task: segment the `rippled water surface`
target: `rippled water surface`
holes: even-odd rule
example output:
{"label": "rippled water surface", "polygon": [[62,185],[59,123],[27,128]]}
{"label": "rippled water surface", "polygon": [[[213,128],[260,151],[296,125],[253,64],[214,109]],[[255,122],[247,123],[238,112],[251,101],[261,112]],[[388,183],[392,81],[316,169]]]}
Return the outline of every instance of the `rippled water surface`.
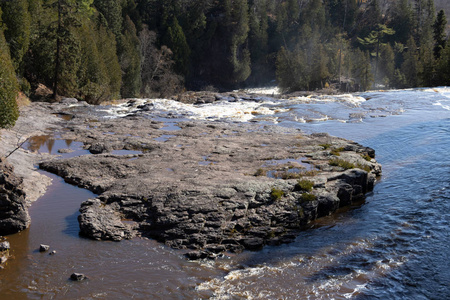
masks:
{"label": "rippled water surface", "polygon": [[[32,227],[27,231],[9,237],[15,257],[0,274],[0,288],[2,299],[116,299],[120,298],[149,299],[434,299],[450,299],[450,293],[450,88],[427,89],[379,92],[331,97],[296,98],[285,100],[263,99],[257,102],[220,103],[197,106],[184,105],[166,100],[151,100],[154,106],[152,113],[159,118],[177,114],[180,118],[207,119],[238,122],[249,121],[299,128],[306,132],[323,132],[357,141],[376,150],[377,159],[383,166],[383,176],[364,203],[318,221],[307,230],[299,233],[295,243],[223,258],[216,261],[188,262],[183,259],[181,252],[169,249],[155,241],[138,239],[118,243],[92,241],[78,237],[77,211],[81,202],[94,195],[89,192],[69,185],[53,175],[54,183],[46,195],[31,206]],[[102,116],[127,115],[126,107],[102,108]],[[83,282],[69,282],[71,272],[83,272],[90,278]],[[52,256],[37,251],[40,243],[49,244],[57,253]]]}

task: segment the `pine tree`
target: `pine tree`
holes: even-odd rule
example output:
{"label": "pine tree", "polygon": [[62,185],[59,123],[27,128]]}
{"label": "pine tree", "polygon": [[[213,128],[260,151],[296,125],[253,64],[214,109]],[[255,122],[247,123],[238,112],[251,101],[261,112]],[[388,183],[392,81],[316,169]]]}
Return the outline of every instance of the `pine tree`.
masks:
{"label": "pine tree", "polygon": [[104,26],[98,25],[96,32],[96,39],[97,47],[99,52],[100,58],[105,66],[108,77],[109,95],[105,95],[106,98],[111,99],[116,99],[120,97],[120,92],[122,81],[122,77],[121,68],[119,63],[119,59],[117,55],[117,47],[114,33]]}
{"label": "pine tree", "polygon": [[438,60],[437,69],[437,74],[438,76],[436,84],[439,85],[450,85],[450,47],[446,47],[441,53],[440,59]]}
{"label": "pine tree", "polygon": [[250,53],[245,44],[248,38],[249,26],[248,7],[247,0],[237,0],[233,1],[225,1],[226,25],[229,30],[229,62],[231,65],[232,70],[231,77],[231,82],[238,83],[245,81],[250,75],[251,71],[250,64],[251,64]]}
{"label": "pine tree", "polygon": [[405,76],[406,85],[409,87],[414,87],[418,85],[418,71],[419,73],[417,47],[413,37],[410,37],[407,44],[407,48],[404,54],[404,61],[401,67],[401,71]]}
{"label": "pine tree", "polygon": [[95,0],[94,2],[95,6],[100,13],[104,16],[107,22],[108,27],[114,34],[117,38],[120,36],[122,29],[122,5],[121,7],[122,0]]}
{"label": "pine tree", "polygon": [[99,104],[102,100],[106,100],[110,95],[108,74],[107,69],[102,59],[98,48],[96,31],[92,30],[95,27],[90,20],[86,20],[82,25],[78,33],[82,37],[80,40],[80,47],[82,60],[77,73],[79,92],[86,102],[93,104]]}
{"label": "pine tree", "polygon": [[251,61],[252,71],[251,78],[253,82],[259,83],[267,81],[269,70],[267,66],[268,46],[268,27],[267,4],[267,0],[263,0],[258,2],[254,2],[250,9],[249,29],[250,27],[249,36],[249,50],[251,54]]}
{"label": "pine tree", "polygon": [[371,69],[370,56],[369,52],[365,52],[360,50],[357,48],[352,51],[351,57],[352,65],[352,74],[355,79],[359,85],[359,89],[364,91],[369,89],[373,82],[373,77]]}
{"label": "pine tree", "polygon": [[435,22],[433,25],[433,32],[435,44],[433,50],[435,58],[438,59],[440,56],[441,51],[446,47],[446,33],[445,31],[447,22],[444,10],[440,10],[438,14]]}
{"label": "pine tree", "polygon": [[67,95],[74,95],[78,89],[76,75],[81,59],[79,55],[80,51],[80,42],[75,36],[73,28],[81,26],[80,17],[80,11],[78,5],[83,2],[76,2],[73,0],[58,0],[49,5],[50,7],[56,10],[57,17],[57,21],[52,25],[54,29],[56,42],[55,63],[54,71],[53,92],[53,98],[56,99],[59,93]]}
{"label": "pine tree", "polygon": [[140,43],[137,34],[136,27],[130,18],[126,15],[124,22],[124,29],[118,43],[118,52],[120,64],[123,73],[121,93],[122,97],[135,97],[139,96],[141,85],[141,64]]}
{"label": "pine tree", "polygon": [[183,30],[179,24],[177,18],[174,16],[172,20],[172,24],[167,31],[167,46],[170,48],[174,55],[175,65],[176,71],[182,74],[186,75],[188,72],[190,51],[189,46],[186,40]]}
{"label": "pine tree", "polygon": [[362,39],[358,37],[358,40],[362,45],[367,46],[374,48],[375,52],[371,54],[374,56],[376,60],[375,67],[375,73],[374,77],[376,81],[378,79],[377,75],[378,71],[378,64],[379,60],[380,48],[383,44],[382,42],[384,37],[387,35],[392,35],[396,32],[391,28],[390,28],[383,24],[378,24],[377,29],[372,31],[368,36]]}
{"label": "pine tree", "polygon": [[3,13],[2,19],[6,26],[6,29],[4,33],[7,43],[8,42],[14,66],[17,74],[22,75],[23,65],[23,58],[29,47],[31,30],[31,17],[28,8],[28,0],[15,0],[13,1],[5,1],[1,2]]}
{"label": "pine tree", "polygon": [[309,90],[310,74],[311,74],[308,70],[307,58],[305,52],[298,48],[291,52],[283,47],[282,46],[279,52],[278,52],[276,64],[276,72],[278,84],[279,88],[284,92],[290,92],[300,90]]}
{"label": "pine tree", "polygon": [[395,64],[395,55],[393,50],[391,46],[388,43],[381,46],[380,55],[380,60],[378,76],[378,81],[382,81],[385,86],[390,88],[394,80]]}
{"label": "pine tree", "polygon": [[414,28],[413,15],[414,13],[410,4],[408,0],[399,0],[393,5],[392,12],[391,21],[389,25],[396,31],[392,39],[398,43],[406,44]]}
{"label": "pine tree", "polygon": [[[0,26],[0,97],[0,128],[6,128],[14,126],[19,114],[16,100],[18,89],[17,81],[15,75],[14,69],[9,52],[9,49],[4,36],[2,28]],[[0,8],[0,22],[2,13]]]}

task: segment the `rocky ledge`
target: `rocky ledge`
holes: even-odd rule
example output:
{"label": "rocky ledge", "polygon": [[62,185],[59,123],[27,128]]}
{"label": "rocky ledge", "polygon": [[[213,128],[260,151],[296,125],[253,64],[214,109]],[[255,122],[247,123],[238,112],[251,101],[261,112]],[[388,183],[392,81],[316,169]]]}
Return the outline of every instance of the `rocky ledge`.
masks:
{"label": "rocky ledge", "polygon": [[25,193],[23,189],[22,179],[15,175],[13,167],[2,158],[0,158],[0,235],[6,235],[19,232],[27,228],[30,223],[30,218],[28,214],[25,197]]}
{"label": "rocky ledge", "polygon": [[[98,197],[82,203],[79,219],[81,234],[94,239],[120,240],[139,235],[154,238],[174,248],[194,250],[187,255],[192,259],[210,257],[225,251],[257,250],[268,244],[277,244],[293,241],[296,232],[315,219],[332,214],[340,208],[362,202],[365,194],[373,189],[376,178],[382,171],[375,158],[374,150],[350,141],[323,134],[304,135],[298,130],[255,124],[237,124],[221,122],[180,122],[170,125],[137,113],[123,118],[98,120],[78,109],[69,112],[74,116],[67,121],[65,130],[59,133],[62,139],[82,141],[91,154],[70,158],[57,158],[40,163],[41,168],[61,176],[68,182],[93,191]],[[62,107],[60,113],[68,113]]]}
{"label": "rocky ledge", "polygon": [[15,175],[13,167],[2,158],[0,158],[0,269],[9,258],[10,243],[1,236],[19,232],[27,228],[30,223],[30,219],[26,205],[25,194],[23,187],[23,180]]}

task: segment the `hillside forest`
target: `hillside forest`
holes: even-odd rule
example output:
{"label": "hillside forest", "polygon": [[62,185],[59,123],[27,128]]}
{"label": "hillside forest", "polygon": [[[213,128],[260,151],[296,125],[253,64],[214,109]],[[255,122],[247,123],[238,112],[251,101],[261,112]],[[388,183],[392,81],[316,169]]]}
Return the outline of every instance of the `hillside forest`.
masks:
{"label": "hillside forest", "polygon": [[165,97],[187,90],[226,90],[254,86],[278,85],[283,92],[323,89],[331,86],[344,91],[358,91],[373,88],[398,88],[450,85],[450,47],[446,47],[447,40],[446,1],[432,0],[179,0],[0,0],[0,128],[13,125],[18,116],[16,98],[19,91],[34,99],[39,99],[38,91],[45,87],[50,91],[51,98],[74,97],[95,104],[111,99],[134,97]]}

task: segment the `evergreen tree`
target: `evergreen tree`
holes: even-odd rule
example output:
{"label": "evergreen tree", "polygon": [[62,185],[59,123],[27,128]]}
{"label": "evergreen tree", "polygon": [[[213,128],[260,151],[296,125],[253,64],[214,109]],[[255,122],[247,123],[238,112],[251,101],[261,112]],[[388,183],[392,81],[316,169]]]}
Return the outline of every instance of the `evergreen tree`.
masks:
{"label": "evergreen tree", "polygon": [[177,19],[174,15],[171,26],[167,29],[167,46],[170,48],[174,55],[175,65],[176,70],[181,74],[185,75],[188,73],[189,63],[190,50],[184,34],[183,30],[179,24]]}
{"label": "evergreen tree", "polygon": [[310,72],[308,72],[307,58],[304,51],[297,48],[296,51],[291,52],[282,47],[279,52],[277,56],[276,67],[277,65],[276,71],[277,79],[279,88],[284,92],[290,92],[298,90],[309,90]]}
{"label": "evergreen tree", "polygon": [[108,78],[109,94],[105,95],[105,98],[111,99],[116,99],[120,97],[120,91],[122,83],[122,77],[121,68],[119,63],[119,59],[117,55],[117,47],[114,33],[106,27],[99,24],[96,31],[96,41],[99,54],[102,61],[105,67]]}
{"label": "evergreen tree", "polygon": [[375,51],[371,56],[375,56],[376,61],[375,66],[375,73],[374,77],[377,81],[378,65],[380,49],[380,46],[384,45],[383,44],[382,42],[383,38],[387,35],[392,35],[396,32],[394,30],[390,28],[383,24],[378,24],[377,29],[373,31],[366,37],[362,39],[358,37],[358,40],[361,44],[365,46],[369,46],[373,47]]}
{"label": "evergreen tree", "polygon": [[401,72],[404,74],[407,87],[414,87],[418,85],[418,71],[419,73],[417,47],[414,40],[411,36],[408,41],[406,50],[404,54],[404,61],[401,67]]}
{"label": "evergreen tree", "polygon": [[120,35],[122,30],[122,7],[121,3],[124,2],[121,0],[95,0],[94,3],[97,10],[106,18],[108,28],[112,31],[118,39]]}
{"label": "evergreen tree", "polygon": [[137,34],[136,27],[130,18],[126,15],[124,23],[124,30],[118,42],[118,49],[119,59],[123,75],[122,78],[122,82],[121,93],[122,97],[138,97],[141,87],[141,66],[140,43]]}
{"label": "evergreen tree", "polygon": [[420,86],[427,86],[429,87],[434,85],[436,81],[436,74],[435,70],[436,66],[436,60],[435,60],[432,47],[421,47],[419,53],[418,64],[417,62],[419,80],[417,84]]}
{"label": "evergreen tree", "polygon": [[388,43],[381,46],[380,55],[380,62],[378,76],[378,81],[381,81],[387,87],[391,87],[394,81],[395,63],[395,55],[393,49]]}
{"label": "evergreen tree", "polygon": [[80,14],[79,5],[82,1],[77,3],[73,0],[58,0],[49,5],[56,10],[57,17],[57,21],[52,25],[54,29],[56,42],[55,63],[54,71],[53,92],[53,98],[57,98],[58,94],[70,95],[74,95],[78,89],[76,75],[81,59],[79,55],[80,51],[80,42],[76,37],[74,33],[74,28],[80,26]]}
{"label": "evergreen tree", "polygon": [[450,85],[450,47],[446,47],[441,53],[440,59],[438,60],[437,69],[437,75],[438,75],[436,83],[438,85]]}
{"label": "evergreen tree", "polygon": [[373,82],[373,75],[371,69],[370,56],[369,52],[365,52],[360,50],[356,48],[352,53],[352,73],[360,88],[360,90],[364,91],[369,89]]}
{"label": "evergreen tree", "polygon": [[413,17],[413,11],[411,6],[408,0],[399,0],[393,5],[392,9],[390,26],[394,29],[395,33],[393,36],[393,40],[397,42],[397,43],[406,44],[414,28]]}
{"label": "evergreen tree", "polygon": [[267,5],[267,0],[260,1],[255,1],[250,9],[249,32],[249,50],[251,54],[251,61],[252,71],[251,78],[254,83],[259,83],[267,81],[269,70],[267,61],[268,51],[268,28]]}
{"label": "evergreen tree", "polygon": [[[0,128],[13,127],[19,115],[16,99],[18,90],[17,81],[15,75],[14,69],[9,52],[9,49],[5,39],[2,27],[0,25],[0,96]],[[2,13],[0,8],[0,22]]]}
{"label": "evergreen tree", "polygon": [[435,58],[439,59],[441,51],[445,48],[446,44],[446,33],[445,31],[447,22],[444,10],[440,10],[438,14],[435,22],[433,25],[433,31],[435,44],[433,49]]}
{"label": "evergreen tree", "polygon": [[92,22],[86,20],[78,32],[82,38],[80,41],[81,57],[83,57],[77,73],[78,85],[81,96],[89,103],[98,104],[110,96],[109,84],[109,80],[106,67],[102,59],[98,48],[96,32],[92,30],[93,26]]}
{"label": "evergreen tree", "polygon": [[28,8],[28,0],[15,0],[13,1],[5,1],[1,2],[3,13],[2,19],[6,26],[6,29],[4,33],[7,43],[8,42],[13,62],[16,72],[20,75],[22,75],[23,63],[23,58],[29,47],[31,30],[31,17]]}
{"label": "evergreen tree", "polygon": [[250,75],[251,71],[250,64],[251,64],[250,53],[246,45],[249,29],[249,21],[247,0],[237,0],[233,1],[227,0],[224,2],[226,21],[226,26],[229,31],[229,54],[228,58],[231,68],[231,72],[230,76],[231,82],[238,83],[245,81]]}

